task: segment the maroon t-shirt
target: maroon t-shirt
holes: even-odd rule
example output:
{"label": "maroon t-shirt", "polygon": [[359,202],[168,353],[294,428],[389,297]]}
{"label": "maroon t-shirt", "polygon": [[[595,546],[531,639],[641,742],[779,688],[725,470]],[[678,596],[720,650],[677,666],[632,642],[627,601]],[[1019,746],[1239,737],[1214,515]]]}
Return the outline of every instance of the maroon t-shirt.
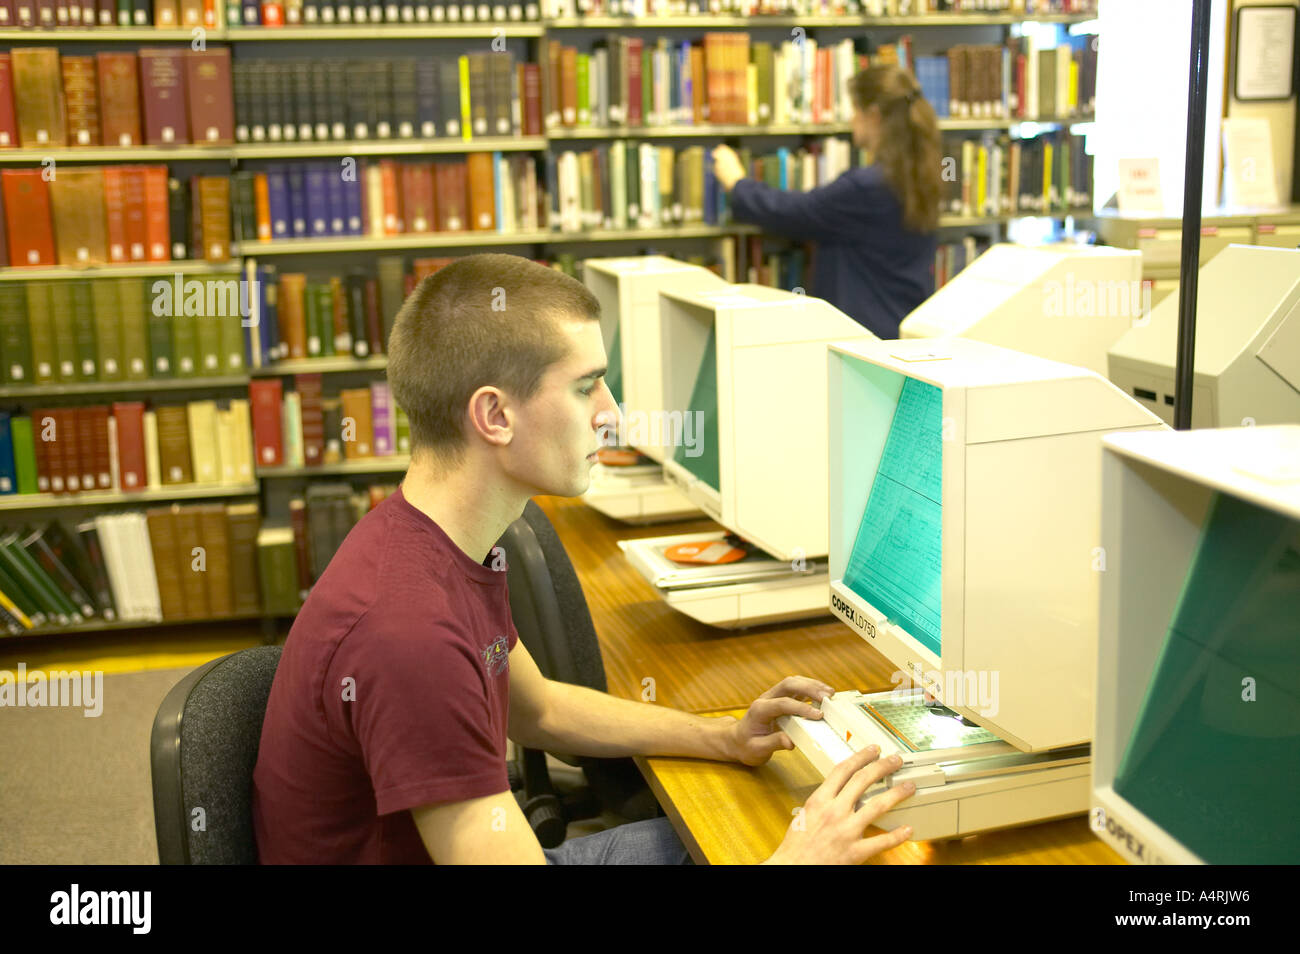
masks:
{"label": "maroon t-shirt", "polygon": [[262,863],[430,863],[409,809],[430,803],[454,802],[508,791],[506,756],[510,651],[518,638],[509,613],[504,560],[496,559],[497,570],[478,563],[459,549],[436,523],[405,500],[400,488],[357,523],[312,589],[287,638],[269,698],[254,777],[252,811],[259,856]]}

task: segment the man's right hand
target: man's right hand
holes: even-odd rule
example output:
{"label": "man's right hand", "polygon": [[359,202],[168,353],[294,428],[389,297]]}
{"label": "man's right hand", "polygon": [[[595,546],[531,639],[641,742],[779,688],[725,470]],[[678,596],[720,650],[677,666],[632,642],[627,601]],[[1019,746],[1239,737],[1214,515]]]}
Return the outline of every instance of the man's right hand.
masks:
{"label": "man's right hand", "polygon": [[854,809],[857,801],[867,789],[899,768],[902,761],[895,756],[881,760],[877,746],[868,746],[835,766],[822,784],[806,801],[802,811],[791,824],[781,845],[766,864],[861,864],[879,853],[899,845],[911,835],[911,827],[903,826],[881,835],[864,839],[864,829],[916,791],[911,782],[892,787],[868,800],[861,809]]}

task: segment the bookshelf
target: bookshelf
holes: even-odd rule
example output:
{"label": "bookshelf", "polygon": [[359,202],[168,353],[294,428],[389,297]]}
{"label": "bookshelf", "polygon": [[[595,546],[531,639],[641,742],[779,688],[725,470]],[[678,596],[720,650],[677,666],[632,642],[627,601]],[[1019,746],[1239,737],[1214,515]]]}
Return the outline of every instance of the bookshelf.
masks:
{"label": "bookshelf", "polygon": [[[540,44],[552,38],[584,47],[597,37],[664,32],[696,42],[705,30],[770,30],[775,43],[796,27],[842,36],[853,31],[893,35],[902,30],[934,31],[947,44],[1000,42],[1013,25],[1030,20],[1045,24],[1077,24],[1095,20],[1095,14],[967,13],[893,17],[851,16],[599,16],[467,22],[264,27],[220,26],[203,30],[207,43],[229,46],[233,63],[308,57],[377,57],[437,53],[436,41],[504,39],[529,44],[530,53],[515,61],[541,62]],[[38,166],[51,155],[60,163],[186,163],[183,169],[222,168],[224,174],[263,170],[262,161],[362,157],[445,157],[488,153],[505,155],[550,154],[554,149],[597,148],[602,142],[706,144],[733,137],[763,143],[849,135],[851,123],[714,124],[608,125],[596,128],[551,126],[543,120],[542,135],[244,141],[215,145],[154,145],[0,149],[0,167]],[[757,227],[725,221],[636,228],[535,229],[515,232],[462,231],[241,241],[232,233],[228,262],[189,260],[107,265],[0,268],[0,283],[182,275],[187,278],[234,277],[249,260],[270,262],[283,272],[344,273],[339,257],[356,255],[367,266],[375,255],[408,256],[417,252],[509,248],[531,257],[576,258],[586,254],[619,254],[618,245],[682,241],[736,244],[736,280],[745,280],[748,241],[762,236]],[[404,453],[305,466],[255,466],[253,482],[175,485],[130,492],[0,495],[0,510],[17,515],[41,511],[74,512],[189,501],[256,498],[264,525],[285,523],[288,500],[327,482],[395,483],[410,462]],[[342,355],[279,361],[231,375],[129,381],[0,386],[0,401],[26,405],[73,396],[135,398],[193,393],[210,397],[247,396],[253,382],[282,378],[288,392],[296,375],[324,376],[330,391],[383,379],[387,358],[379,354],[361,358]],[[191,43],[195,30],[107,26],[98,29],[0,30],[0,48],[67,43],[75,50]],[[942,118],[943,133],[1013,132],[1023,124],[1069,127],[1094,121],[1087,113],[1073,116]],[[176,617],[157,622],[125,621],[42,628],[34,636],[210,621],[266,620],[287,614],[282,606],[197,620]],[[1039,213],[941,216],[940,229],[1000,229],[1018,218],[1091,216],[1090,206]]]}

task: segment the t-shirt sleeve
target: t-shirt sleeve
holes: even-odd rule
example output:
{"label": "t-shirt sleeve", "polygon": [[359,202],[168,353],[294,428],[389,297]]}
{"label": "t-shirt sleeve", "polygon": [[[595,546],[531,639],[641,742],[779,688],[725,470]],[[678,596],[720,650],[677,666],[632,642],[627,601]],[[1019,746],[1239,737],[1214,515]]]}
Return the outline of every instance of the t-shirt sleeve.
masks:
{"label": "t-shirt sleeve", "polygon": [[419,639],[373,624],[360,640],[356,631],[349,636],[353,652],[336,654],[325,680],[325,691],[342,686],[347,675],[354,676],[354,699],[342,701],[342,726],[354,737],[373,787],[379,816],[434,803],[449,803],[509,791],[504,752],[499,751],[483,669],[466,642],[455,633],[425,622],[415,630],[428,635]]}
{"label": "t-shirt sleeve", "polygon": [[869,231],[878,212],[875,190],[866,186],[851,170],[830,183],[807,191],[777,189],[755,179],[748,178],[737,181],[728,196],[735,221],[761,226],[766,231],[782,234],[795,239],[828,242],[846,242],[863,239]]}

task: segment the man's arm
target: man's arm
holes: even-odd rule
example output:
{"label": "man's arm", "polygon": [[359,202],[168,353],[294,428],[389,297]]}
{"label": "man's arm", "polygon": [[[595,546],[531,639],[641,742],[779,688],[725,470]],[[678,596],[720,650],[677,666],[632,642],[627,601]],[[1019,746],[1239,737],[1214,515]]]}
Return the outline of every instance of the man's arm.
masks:
{"label": "man's arm", "polygon": [[[743,733],[735,717],[701,717],[666,707],[619,699],[591,689],[547,680],[542,675],[520,640],[510,654],[510,739],[525,747],[577,756],[614,757],[633,755],[700,758],[761,764],[774,748],[789,748],[788,739],[774,725],[770,733],[756,735],[751,725]],[[797,678],[782,683],[750,707],[755,725],[766,726],[781,715],[794,714],[818,719],[821,713],[811,705],[790,697],[796,692],[811,696],[815,683]]]}
{"label": "man's arm", "polygon": [[499,794],[452,803],[420,806],[411,811],[424,844],[434,862],[441,865],[466,864],[547,864],[542,849],[521,811],[512,792],[506,791]]}

